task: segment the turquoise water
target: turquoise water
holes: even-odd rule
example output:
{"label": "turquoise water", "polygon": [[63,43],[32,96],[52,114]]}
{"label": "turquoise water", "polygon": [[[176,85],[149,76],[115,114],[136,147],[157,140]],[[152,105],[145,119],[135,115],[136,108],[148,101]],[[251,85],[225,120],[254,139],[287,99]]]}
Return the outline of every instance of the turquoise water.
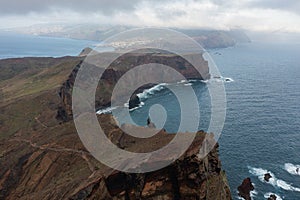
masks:
{"label": "turquoise water", "polygon": [[76,56],[86,47],[91,46],[97,42],[92,41],[80,40],[61,38],[45,37],[29,35],[18,34],[9,32],[0,32],[0,59],[4,58],[27,57],[57,57],[69,55],[72,56]]}
{"label": "turquoise water", "polygon": [[[234,199],[238,199],[236,189],[245,177],[250,177],[255,185],[254,199],[264,199],[264,195],[270,192],[275,193],[283,199],[294,200],[300,199],[300,175],[295,171],[300,163],[300,107],[299,103],[300,95],[300,46],[296,44],[284,44],[258,43],[254,42],[249,44],[240,45],[231,48],[215,50],[210,52],[223,76],[233,78],[233,82],[225,83],[227,98],[227,115],[223,131],[220,140],[220,156],[228,177]],[[0,58],[32,56],[51,56],[55,57],[69,55],[78,55],[84,47],[93,45],[94,41],[89,41],[21,35],[16,34],[0,33]],[[135,121],[141,125],[145,125],[150,106],[156,104],[162,104],[167,112],[167,120],[164,127],[171,132],[176,132],[180,121],[180,110],[178,102],[172,92],[162,86],[150,91],[144,95],[144,105],[130,113]],[[210,97],[207,90],[207,83],[199,82],[191,82],[199,100],[201,119],[199,129],[207,130],[210,117]],[[270,183],[266,183],[261,180],[263,175],[267,171],[272,173],[273,177]],[[187,83],[177,83],[176,87],[184,94]]]}
{"label": "turquoise water", "polygon": [[[295,44],[267,44],[254,42],[250,44],[240,45],[230,48],[211,51],[210,53],[224,77],[230,77],[235,81],[225,83],[227,98],[227,116],[223,131],[219,141],[220,145],[220,154],[223,165],[228,177],[234,199],[238,199],[236,189],[245,177],[250,177],[255,185],[254,199],[263,199],[267,193],[275,193],[283,199],[295,200],[300,199],[300,173],[295,172],[300,162],[300,87],[300,46]],[[167,112],[168,117],[164,127],[169,131],[176,132],[180,119],[180,108],[175,96],[167,89],[163,87],[149,93],[144,101],[144,106],[130,113],[137,124],[145,125],[150,106],[158,103],[163,105]],[[210,99],[206,84],[199,82],[194,82],[193,87],[198,97],[201,108],[201,118],[200,129],[207,130],[210,114]],[[263,175],[269,171],[274,177],[269,183],[263,182]],[[181,93],[185,92],[185,84],[178,84],[178,88],[182,88]]]}

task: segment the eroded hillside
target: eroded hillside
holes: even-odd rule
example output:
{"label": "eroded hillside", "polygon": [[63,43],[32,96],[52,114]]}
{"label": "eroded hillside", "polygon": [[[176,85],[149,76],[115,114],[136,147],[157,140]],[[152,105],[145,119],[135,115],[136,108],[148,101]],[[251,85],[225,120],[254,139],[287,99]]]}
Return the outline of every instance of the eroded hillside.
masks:
{"label": "eroded hillside", "polygon": [[[105,166],[93,158],[81,143],[72,120],[63,120],[59,116],[66,107],[70,108],[70,101],[63,98],[62,90],[71,91],[72,85],[66,89],[66,84],[74,72],[74,68],[79,66],[83,58],[73,57],[63,58],[38,58],[10,59],[0,61],[0,66],[6,69],[0,72],[1,79],[0,84],[2,98],[0,105],[0,199],[131,199],[209,199],[213,200],[222,199],[231,199],[229,187],[218,156],[218,148],[217,144],[204,160],[197,156],[206,132],[199,131],[193,143],[187,152],[173,164],[160,170],[143,174],[131,174],[115,171]],[[105,129],[108,137],[119,147],[131,151],[148,151],[159,148],[169,142],[174,136],[163,131],[145,141],[127,136],[117,125],[111,115],[102,115],[97,118]],[[100,100],[102,94],[100,89],[98,93]],[[108,82],[115,78],[110,76]],[[73,113],[68,113],[71,118]]]}

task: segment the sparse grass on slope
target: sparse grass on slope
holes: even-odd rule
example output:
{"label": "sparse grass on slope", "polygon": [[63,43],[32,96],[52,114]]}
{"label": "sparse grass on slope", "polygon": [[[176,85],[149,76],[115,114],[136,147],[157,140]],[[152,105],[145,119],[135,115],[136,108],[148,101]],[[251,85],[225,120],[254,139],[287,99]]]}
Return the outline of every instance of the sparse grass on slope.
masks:
{"label": "sparse grass on slope", "polygon": [[[39,121],[38,117],[43,116],[43,112],[47,113],[46,108],[51,108],[51,103],[57,106],[59,100],[58,97],[58,91],[62,84],[67,78],[76,64],[78,64],[81,58],[73,57],[66,57],[64,58],[36,58],[14,59],[0,60],[0,67],[5,70],[0,71],[0,98],[0,139],[2,139],[17,133],[19,131],[26,132],[26,130],[33,127]],[[58,107],[52,107],[53,111]],[[33,64],[32,68],[29,64]],[[53,113],[49,116],[53,117]],[[51,102],[55,100],[57,102]]]}

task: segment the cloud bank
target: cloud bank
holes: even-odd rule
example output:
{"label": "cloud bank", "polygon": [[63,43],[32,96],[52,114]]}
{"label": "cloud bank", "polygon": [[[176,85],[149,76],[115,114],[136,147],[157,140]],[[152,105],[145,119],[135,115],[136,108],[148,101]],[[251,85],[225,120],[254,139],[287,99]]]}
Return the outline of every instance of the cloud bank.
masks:
{"label": "cloud bank", "polygon": [[47,1],[35,0],[27,0],[25,1],[13,0],[1,2],[0,13],[0,28],[18,27],[43,23],[96,23],[100,25],[122,25],[145,26],[171,27],[186,28],[205,28],[222,29],[241,28],[256,31],[273,31],[300,32],[300,1],[298,0],[230,0],[132,0],[128,1],[122,0],[71,0],[51,0]]}

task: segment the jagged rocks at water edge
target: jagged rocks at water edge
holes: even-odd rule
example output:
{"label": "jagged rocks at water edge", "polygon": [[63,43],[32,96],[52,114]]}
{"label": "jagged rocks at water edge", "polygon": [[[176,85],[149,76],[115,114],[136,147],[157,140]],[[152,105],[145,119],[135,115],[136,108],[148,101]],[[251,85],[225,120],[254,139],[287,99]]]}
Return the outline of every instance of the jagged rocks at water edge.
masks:
{"label": "jagged rocks at water edge", "polygon": [[138,107],[140,104],[141,103],[139,97],[135,94],[133,95],[132,95],[129,101],[129,109],[132,109]]}
{"label": "jagged rocks at water edge", "polygon": [[245,199],[246,200],[251,200],[251,196],[250,192],[254,190],[254,187],[252,183],[250,178],[249,177],[245,179],[244,179],[242,183],[238,188],[239,196]]}
{"label": "jagged rocks at water edge", "polygon": [[269,196],[267,200],[276,200],[277,199],[276,195],[272,194],[271,193],[270,198]]}
{"label": "jagged rocks at water edge", "polygon": [[[162,64],[167,66],[171,66],[181,74],[188,79],[199,80],[206,80],[210,78],[208,63],[204,58],[197,55],[189,54],[188,56],[193,60],[196,55],[198,66],[193,66],[187,61],[178,55],[166,53],[154,52],[150,51],[148,52],[142,52],[125,54],[119,57],[103,72],[103,69],[99,67],[92,68],[94,74],[95,73],[104,72],[99,82],[96,92],[95,105],[96,109],[99,109],[107,107],[111,105],[111,97],[113,89],[118,80],[128,71],[139,65],[152,63]],[[71,120],[72,118],[71,102],[72,96],[72,90],[78,70],[83,61],[82,56],[80,61],[69,76],[65,81],[59,93],[63,100],[61,105],[61,109],[57,118]],[[130,99],[123,99],[125,105],[129,100],[129,108],[131,109],[139,106],[141,102],[137,94],[146,89],[153,87],[156,84],[148,84],[144,85],[137,89]],[[156,80],[156,77],[164,77],[167,79],[172,79],[173,75],[167,71],[154,71],[150,74],[144,74],[139,76],[139,79],[143,80],[143,76],[153,76],[153,80]],[[123,98],[129,91],[124,87],[123,90],[118,92],[118,98]],[[135,80],[136,76],[132,73],[130,79]]]}
{"label": "jagged rocks at water edge", "polygon": [[[82,61],[83,57],[64,57],[62,58],[30,58],[1,60],[0,85],[11,81],[15,85],[6,85],[0,105],[1,114],[0,119],[0,199],[14,200],[19,199],[41,199],[45,200],[78,199],[101,199],[105,200],[138,199],[166,200],[171,199],[196,199],[221,200],[232,199],[226,176],[221,167],[217,144],[203,160],[197,156],[206,132],[199,131],[193,143],[183,156],[167,167],[154,172],[142,174],[130,174],[112,170],[93,158],[83,145],[78,136],[72,119],[71,104],[71,96],[74,79]],[[107,137],[117,146],[127,151],[140,152],[152,151],[165,145],[171,141],[174,136],[162,130],[155,136],[148,139],[139,139],[128,136],[119,128],[111,115],[98,115],[99,122],[106,131]],[[96,94],[96,106],[100,108],[110,104],[107,91],[111,90],[112,86],[120,75],[118,68],[113,68],[104,77],[103,84],[100,84]],[[203,62],[202,68],[206,69],[207,63]],[[186,67],[184,73],[192,73]],[[9,119],[5,116],[17,116]],[[146,127],[139,127],[142,132]],[[16,73],[12,68],[19,69]]]}
{"label": "jagged rocks at water edge", "polygon": [[269,182],[270,178],[272,178],[271,174],[270,173],[266,173],[264,176],[264,180],[267,182]]}

